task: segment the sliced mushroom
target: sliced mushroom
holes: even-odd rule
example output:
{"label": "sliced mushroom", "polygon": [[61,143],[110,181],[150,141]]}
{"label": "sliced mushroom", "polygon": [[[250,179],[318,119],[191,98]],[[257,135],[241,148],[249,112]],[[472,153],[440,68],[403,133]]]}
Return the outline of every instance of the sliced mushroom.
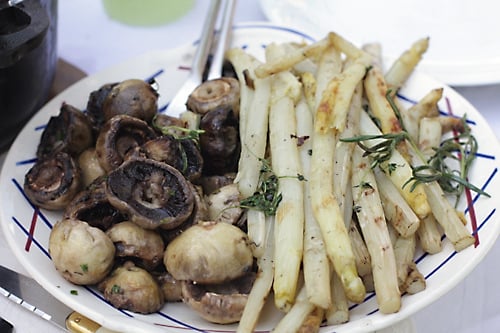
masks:
{"label": "sliced mushroom", "polygon": [[58,152],[63,151],[73,156],[80,154],[84,150],[93,145],[94,138],[91,125],[85,114],[78,109],[64,102],[61,107],[58,115],[50,118],[48,123],[42,134],[37,150],[37,158],[41,159]]}
{"label": "sliced mushroom", "polygon": [[255,273],[250,272],[239,278],[223,284],[202,284],[185,281],[182,282],[182,294],[183,300],[189,307],[193,309],[203,318],[211,322],[221,324],[226,324],[238,322],[241,318],[251,289],[256,277]]}
{"label": "sliced mushroom", "polygon": [[153,270],[162,262],[165,246],[162,238],[159,233],[151,230],[147,230],[130,221],[125,221],[114,225],[105,232],[115,245],[117,257],[130,258],[137,264],[149,271]]}
{"label": "sliced mushroom", "polygon": [[103,103],[103,109],[105,122],[115,116],[124,114],[141,119],[147,122],[150,122],[157,112],[157,108],[158,94],[151,84],[142,80],[136,79],[130,79],[122,81],[118,84],[113,86],[107,95]]}
{"label": "sliced mushroom", "polygon": [[145,121],[126,115],[119,115],[110,119],[103,127],[97,139],[96,146],[96,154],[101,166],[106,172],[110,172],[122,164],[126,155],[132,150],[150,140],[154,139],[157,135],[154,131]]}
{"label": "sliced mushroom", "polygon": [[114,261],[115,247],[107,235],[101,230],[91,226],[86,222],[73,219],[63,219],[55,224],[50,234],[49,241],[49,252],[56,268],[60,272],[64,278],[73,283],[80,285],[89,285],[97,283],[104,279],[112,269]]}
{"label": "sliced mushroom", "polygon": [[253,258],[250,243],[247,234],[237,227],[226,223],[202,222],[187,229],[170,243],[165,251],[164,262],[166,268],[176,280],[188,280],[204,284],[222,283],[239,277],[252,270]]}
{"label": "sliced mushroom", "polygon": [[209,112],[203,116],[200,122],[200,128],[203,132],[200,135],[200,146],[204,162],[204,167],[203,172],[207,175],[221,175],[227,173],[236,171],[240,153],[239,126],[239,121],[235,114],[231,109],[219,108]]}
{"label": "sliced mushroom", "polygon": [[26,174],[24,181],[24,190],[28,198],[37,206],[50,210],[57,210],[65,208],[74,197],[82,188],[81,172],[74,159],[68,154],[64,152],[58,152],[56,154],[37,161]]}
{"label": "sliced mushroom", "polygon": [[78,193],[66,207],[62,217],[67,218],[81,220],[86,222],[90,225],[98,228],[102,230],[106,230],[113,224],[126,220],[126,216],[109,203],[105,189],[105,177],[99,177],[89,186]]}
{"label": "sliced mushroom", "polygon": [[206,201],[210,220],[218,222],[223,222],[232,224],[236,224],[239,220],[243,212],[243,210],[240,205],[240,193],[237,184],[233,183],[224,186],[206,197]]}
{"label": "sliced mushroom", "polygon": [[179,171],[165,163],[147,159],[136,158],[126,161],[118,168],[112,171],[107,177],[106,192],[110,203],[121,211],[127,213],[131,221],[146,229],[154,229],[158,228],[171,229],[180,225],[189,218],[192,213],[194,205],[194,197],[189,183]]}
{"label": "sliced mushroom", "polygon": [[232,77],[223,77],[217,79],[206,81],[197,87],[189,96],[186,105],[189,110],[203,115],[211,111],[220,108],[232,110],[237,117],[239,114],[240,90],[239,81]]}
{"label": "sliced mushroom", "polygon": [[155,312],[161,309],[164,304],[163,293],[157,282],[149,272],[142,268],[136,266],[130,261],[118,267],[103,281],[98,286],[103,293],[105,299],[107,300],[117,308],[132,311],[138,313],[146,314]]}

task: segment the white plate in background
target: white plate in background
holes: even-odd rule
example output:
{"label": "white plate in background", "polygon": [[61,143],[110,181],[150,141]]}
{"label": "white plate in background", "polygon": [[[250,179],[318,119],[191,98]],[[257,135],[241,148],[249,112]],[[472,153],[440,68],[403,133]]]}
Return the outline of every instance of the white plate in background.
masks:
{"label": "white plate in background", "polygon": [[[0,222],[9,245],[19,261],[40,284],[57,298],[69,306],[110,329],[122,332],[143,332],[154,333],[200,331],[234,332],[236,325],[215,325],[206,322],[181,303],[166,304],[160,312],[149,315],[141,315],[116,309],[104,301],[101,294],[92,288],[78,287],[66,281],[56,272],[47,250],[50,230],[61,214],[43,210],[37,215],[31,245],[26,249],[32,224],[34,210],[23,194],[22,187],[25,174],[32,164],[43,127],[51,116],[58,114],[60,105],[64,101],[84,110],[90,92],[104,84],[130,78],[146,79],[154,76],[160,87],[159,107],[166,105],[186,76],[195,48],[192,44],[172,50],[151,52],[84,79],[61,93],[40,110],[19,134],[7,156],[0,177]],[[476,248],[470,247],[459,253],[455,252],[447,239],[443,240],[443,252],[433,255],[417,254],[418,267],[427,279],[427,289],[417,294],[403,296],[402,307],[398,314],[384,315],[379,312],[374,295],[369,293],[364,303],[352,307],[350,323],[338,326],[321,328],[321,332],[371,332],[396,324],[436,300],[455,286],[481,261],[497,239],[500,227],[497,209],[500,198],[500,178],[497,173],[498,168],[499,146],[490,144],[497,140],[482,116],[463,98],[452,89],[426,75],[415,72],[401,92],[405,104],[419,99],[432,89],[444,86],[444,96],[449,100],[456,115],[467,114],[474,134],[479,142],[479,154],[470,176],[470,181],[488,192],[492,198],[475,197],[474,205],[478,221],[480,245]],[[281,42],[311,40],[306,35],[291,29],[265,23],[249,23],[238,26],[234,32],[232,46],[245,48],[250,53],[262,58],[265,45],[271,42]],[[281,316],[270,303],[257,328],[260,332],[269,332]],[[465,204],[462,200],[459,209],[464,211]],[[441,109],[446,109],[443,98]],[[74,295],[73,290],[77,290],[79,295]]]}
{"label": "white plate in background", "polygon": [[497,16],[500,11],[500,2],[488,0],[436,0],[432,1],[412,0],[403,1],[393,0],[376,1],[364,0],[260,0],[261,9],[271,22],[293,27],[316,36],[321,36],[331,30],[339,33],[359,45],[369,42],[381,42],[386,56],[392,60],[405,50],[416,40],[423,37],[430,37],[430,47],[419,66],[420,70],[447,84],[461,86],[500,83],[500,21]]}

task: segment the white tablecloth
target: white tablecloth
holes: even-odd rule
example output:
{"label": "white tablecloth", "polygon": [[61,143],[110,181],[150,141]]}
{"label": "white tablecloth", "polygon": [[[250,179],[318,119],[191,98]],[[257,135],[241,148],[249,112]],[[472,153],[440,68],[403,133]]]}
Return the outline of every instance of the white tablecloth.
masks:
{"label": "white tablecloth", "polygon": [[[125,60],[156,48],[172,48],[194,40],[198,37],[208,4],[206,0],[196,1],[195,7],[185,16],[167,25],[150,28],[131,28],[109,20],[104,12],[101,2],[97,0],[65,0],[59,2],[58,48],[59,56],[82,69],[88,74],[92,74]],[[465,280],[437,301],[414,315],[412,319],[418,333],[440,333],[497,332],[500,328],[500,285],[498,281],[500,274],[500,245],[498,241],[489,254]],[[456,89],[476,107],[500,136],[500,84],[475,87],[460,87]],[[0,296],[0,315],[14,324],[17,332],[29,333],[58,332],[53,326]],[[255,0],[239,0],[235,16],[235,22],[267,20]],[[0,233],[0,263],[20,271],[25,272],[10,252],[2,235]]]}

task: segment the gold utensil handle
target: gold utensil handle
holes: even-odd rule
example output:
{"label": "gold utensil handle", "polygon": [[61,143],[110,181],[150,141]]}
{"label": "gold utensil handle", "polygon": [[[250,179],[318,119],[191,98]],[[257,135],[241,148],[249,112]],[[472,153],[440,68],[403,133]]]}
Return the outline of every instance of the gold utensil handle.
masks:
{"label": "gold utensil handle", "polygon": [[100,326],[99,324],[84,316],[77,312],[73,312],[66,318],[66,326],[70,333],[117,333]]}

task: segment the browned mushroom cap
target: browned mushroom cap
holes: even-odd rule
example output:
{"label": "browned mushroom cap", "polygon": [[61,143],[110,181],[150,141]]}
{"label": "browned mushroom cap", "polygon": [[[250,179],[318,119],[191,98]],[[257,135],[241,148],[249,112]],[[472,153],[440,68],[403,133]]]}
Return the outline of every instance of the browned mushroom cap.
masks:
{"label": "browned mushroom cap", "polygon": [[176,117],[161,113],[157,113],[152,120],[151,126],[161,134],[166,135],[168,134],[180,137],[184,135],[188,129],[188,125],[186,121]]}
{"label": "browned mushroom cap", "polygon": [[118,84],[118,81],[113,83],[108,83],[103,85],[98,89],[90,93],[89,98],[87,102],[87,106],[86,110],[87,112],[87,116],[92,126],[94,133],[98,133],[103,124],[105,123],[103,107],[104,102],[107,96],[110,92],[112,88]]}
{"label": "browned mushroom cap", "polygon": [[157,274],[153,273],[159,284],[164,296],[165,301],[170,302],[178,302],[182,301],[182,281],[177,280],[172,277],[172,275],[167,272],[157,273]]}
{"label": "browned mushroom cap", "polygon": [[163,294],[157,282],[149,272],[141,268],[136,266],[131,262],[127,262],[117,268],[103,281],[98,286],[103,293],[105,299],[107,300],[117,308],[145,314],[152,313],[160,310],[164,303]]}
{"label": "browned mushroom cap", "polygon": [[247,234],[237,227],[226,223],[202,222],[189,228],[168,244],[164,257],[164,265],[175,279],[194,281],[198,283],[213,284],[222,283],[239,277],[250,271],[253,265],[253,254]]}
{"label": "browned mushroom cap", "polygon": [[40,159],[58,152],[63,151],[73,156],[80,154],[84,150],[93,145],[94,139],[90,122],[83,112],[69,104],[63,103],[57,116],[52,116],[43,132],[38,146],[36,156]]}
{"label": "browned mushroom cap", "polygon": [[24,181],[24,190],[28,198],[36,205],[43,208],[51,210],[57,210],[65,208],[74,197],[82,189],[81,173],[75,161],[71,156],[64,152],[59,152],[42,160],[38,160],[26,174]]}
{"label": "browned mushroom cap", "polygon": [[202,173],[203,161],[200,150],[197,144],[193,139],[187,138],[177,138],[171,135],[164,135],[145,143],[135,151],[132,155],[136,156],[140,156],[169,164],[181,172],[189,181],[193,182],[200,178]]}
{"label": "browned mushroom cap", "polygon": [[144,121],[127,115],[119,115],[110,119],[103,127],[97,139],[96,146],[96,154],[100,164],[106,172],[110,172],[123,163],[124,158],[128,152],[150,140],[156,137],[156,135],[152,128]]}
{"label": "browned mushroom cap", "polygon": [[183,300],[189,307],[193,309],[203,318],[211,322],[221,324],[226,324],[238,322],[241,318],[251,289],[256,277],[255,273],[249,272],[242,277],[223,284],[204,284],[194,283],[190,281],[182,281],[182,294]]}
{"label": "browned mushroom cap", "polygon": [[191,215],[187,220],[177,227],[169,230],[159,230],[164,240],[167,245],[169,243],[179,235],[187,229],[193,225],[198,223],[201,221],[208,221],[208,208],[204,199],[201,187],[189,183],[192,189],[194,196],[194,204],[193,211]]}
{"label": "browned mushroom cap", "polygon": [[158,93],[150,84],[142,80],[136,79],[129,79],[123,81],[118,84],[113,86],[107,95],[103,103],[104,120],[106,121],[117,115],[124,114],[141,119],[149,123],[157,112]]}
{"label": "browned mushroom cap", "polygon": [[162,262],[165,246],[162,238],[159,233],[152,230],[147,230],[130,221],[125,221],[116,224],[106,231],[107,236],[108,235],[115,245],[116,251],[115,255],[118,257],[129,258],[142,267],[149,271],[153,270]]}
{"label": "browned mushroom cap", "polygon": [[214,175],[204,176],[200,179],[200,183],[202,187],[205,194],[208,195],[214,192],[222,187],[230,184],[235,182],[236,173],[227,173],[222,175]]}
{"label": "browned mushroom cap", "polygon": [[239,128],[239,120],[231,109],[219,108],[209,112],[203,116],[200,122],[200,128],[203,132],[200,135],[200,146],[204,163],[203,173],[207,175],[219,175],[236,171],[240,153]]}
{"label": "browned mushroom cap", "polygon": [[149,159],[138,158],[126,161],[118,168],[112,171],[107,177],[106,192],[110,203],[121,211],[127,213],[131,221],[146,229],[154,229],[158,228],[171,229],[178,226],[188,219],[193,210],[194,202],[194,197],[189,183],[179,171],[167,164]]}
{"label": "browned mushroom cap", "polygon": [[190,95],[186,104],[187,108],[192,111],[203,115],[217,108],[221,108],[233,110],[236,115],[239,115],[240,87],[237,79],[230,77],[223,77],[217,79],[206,81],[197,87]]}
{"label": "browned mushroom cap", "polygon": [[81,220],[86,222],[90,225],[98,228],[102,230],[106,230],[113,224],[126,220],[126,216],[109,203],[107,195],[105,191],[105,177],[99,177],[86,188],[78,193],[66,207],[62,217],[67,218]]}

